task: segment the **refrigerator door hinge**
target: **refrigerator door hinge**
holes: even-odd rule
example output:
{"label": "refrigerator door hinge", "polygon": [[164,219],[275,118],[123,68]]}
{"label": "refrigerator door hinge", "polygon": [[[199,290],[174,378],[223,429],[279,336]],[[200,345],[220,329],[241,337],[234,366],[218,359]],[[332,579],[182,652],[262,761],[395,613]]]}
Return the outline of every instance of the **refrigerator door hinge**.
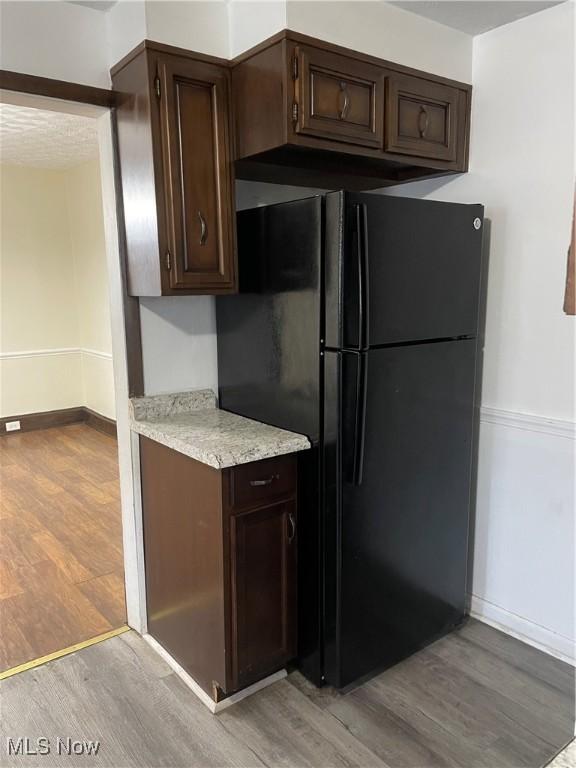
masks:
{"label": "refrigerator door hinge", "polygon": [[171,255],[169,250],[167,250],[165,256],[166,269],[169,271],[171,270]]}
{"label": "refrigerator door hinge", "polygon": [[298,57],[294,56],[292,60],[292,79],[297,81],[299,72]]}
{"label": "refrigerator door hinge", "polygon": [[157,75],[154,82],[155,88],[155,92],[158,99],[162,98],[161,97],[161,84],[159,76]]}
{"label": "refrigerator door hinge", "polygon": [[292,109],[292,120],[294,123],[298,122],[299,112],[299,107],[297,102],[293,102]]}

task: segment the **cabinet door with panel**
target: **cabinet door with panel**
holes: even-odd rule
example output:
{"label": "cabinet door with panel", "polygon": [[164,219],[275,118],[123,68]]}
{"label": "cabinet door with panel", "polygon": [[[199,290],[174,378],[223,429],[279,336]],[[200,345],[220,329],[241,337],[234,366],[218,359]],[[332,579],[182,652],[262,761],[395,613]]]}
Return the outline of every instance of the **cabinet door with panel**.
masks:
{"label": "cabinet door with panel", "polygon": [[464,92],[452,86],[413,76],[391,73],[387,79],[385,150],[388,152],[446,161],[456,161],[458,150],[458,131],[464,131],[466,124],[466,98]]}
{"label": "cabinet door with panel", "polygon": [[229,131],[229,73],[223,68],[213,64],[165,55],[157,58],[162,97],[160,101],[162,146],[164,173],[170,286],[174,289],[228,290],[234,288],[235,280],[234,247],[234,214],[232,168]]}
{"label": "cabinet door with panel", "polygon": [[228,293],[236,290],[235,241],[235,217],[229,69],[225,61],[192,53],[188,56],[156,43],[146,41],[112,70],[112,83],[118,94],[117,118],[119,153],[125,216],[129,294],[137,296]]}
{"label": "cabinet door with panel", "polygon": [[381,149],[383,138],[384,73],[381,68],[372,64],[319,48],[299,44],[294,50],[293,75],[295,82],[295,104],[294,108],[295,130],[299,134]]}
{"label": "cabinet door with panel", "polygon": [[296,507],[293,500],[233,514],[230,521],[232,631],[232,671],[233,689],[242,688],[276,670],[296,655]]}

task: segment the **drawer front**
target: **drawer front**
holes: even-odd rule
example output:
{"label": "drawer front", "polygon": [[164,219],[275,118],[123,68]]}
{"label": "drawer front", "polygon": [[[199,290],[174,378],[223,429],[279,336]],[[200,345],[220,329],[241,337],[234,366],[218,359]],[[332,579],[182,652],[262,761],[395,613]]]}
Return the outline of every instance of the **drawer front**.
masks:
{"label": "drawer front", "polygon": [[459,89],[411,76],[391,75],[388,79],[385,142],[385,151],[454,162],[457,158],[458,136],[459,121],[465,122],[465,95]]}
{"label": "drawer front", "polygon": [[291,496],[296,494],[296,479],[297,473],[295,456],[282,456],[237,466],[231,470],[230,492],[231,496],[230,503],[232,508],[255,506],[278,498]]}
{"label": "drawer front", "polygon": [[383,119],[384,73],[380,68],[348,57],[313,48],[299,47],[295,51],[297,72],[295,84],[295,95],[298,106],[298,114],[295,129],[299,134],[376,148],[381,148],[383,140]]}

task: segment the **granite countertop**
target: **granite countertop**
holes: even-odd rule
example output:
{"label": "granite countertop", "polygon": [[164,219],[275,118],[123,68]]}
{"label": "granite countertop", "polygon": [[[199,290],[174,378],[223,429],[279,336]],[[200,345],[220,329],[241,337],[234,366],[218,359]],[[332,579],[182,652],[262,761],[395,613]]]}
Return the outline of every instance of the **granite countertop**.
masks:
{"label": "granite countertop", "polygon": [[221,469],[307,449],[311,446],[307,437],[252,420],[217,408],[215,394],[210,390],[198,390],[190,392],[134,398],[130,402],[131,428],[136,432],[217,469]]}

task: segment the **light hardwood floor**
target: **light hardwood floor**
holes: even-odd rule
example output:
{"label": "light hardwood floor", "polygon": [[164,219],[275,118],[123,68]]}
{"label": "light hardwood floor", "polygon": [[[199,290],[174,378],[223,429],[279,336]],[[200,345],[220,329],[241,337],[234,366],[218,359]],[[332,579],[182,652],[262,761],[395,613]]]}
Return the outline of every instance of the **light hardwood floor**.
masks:
{"label": "light hardwood floor", "polygon": [[[275,768],[344,768],[378,766],[392,768],[541,768],[572,738],[574,727],[574,669],[487,626],[474,621],[343,697],[330,689],[317,690],[296,673],[215,716],[207,709],[144,641],[131,632],[4,681],[1,685],[3,732],[0,738],[0,764],[8,766],[167,766],[192,768],[269,766]],[[53,752],[46,756],[8,757],[6,739],[21,736],[50,738]],[[77,758],[56,754],[57,739],[100,740],[98,756]]]}
{"label": "light hardwood floor", "polygon": [[117,451],[116,440],[82,424],[0,437],[0,671],[91,638],[125,623],[125,608]]}

